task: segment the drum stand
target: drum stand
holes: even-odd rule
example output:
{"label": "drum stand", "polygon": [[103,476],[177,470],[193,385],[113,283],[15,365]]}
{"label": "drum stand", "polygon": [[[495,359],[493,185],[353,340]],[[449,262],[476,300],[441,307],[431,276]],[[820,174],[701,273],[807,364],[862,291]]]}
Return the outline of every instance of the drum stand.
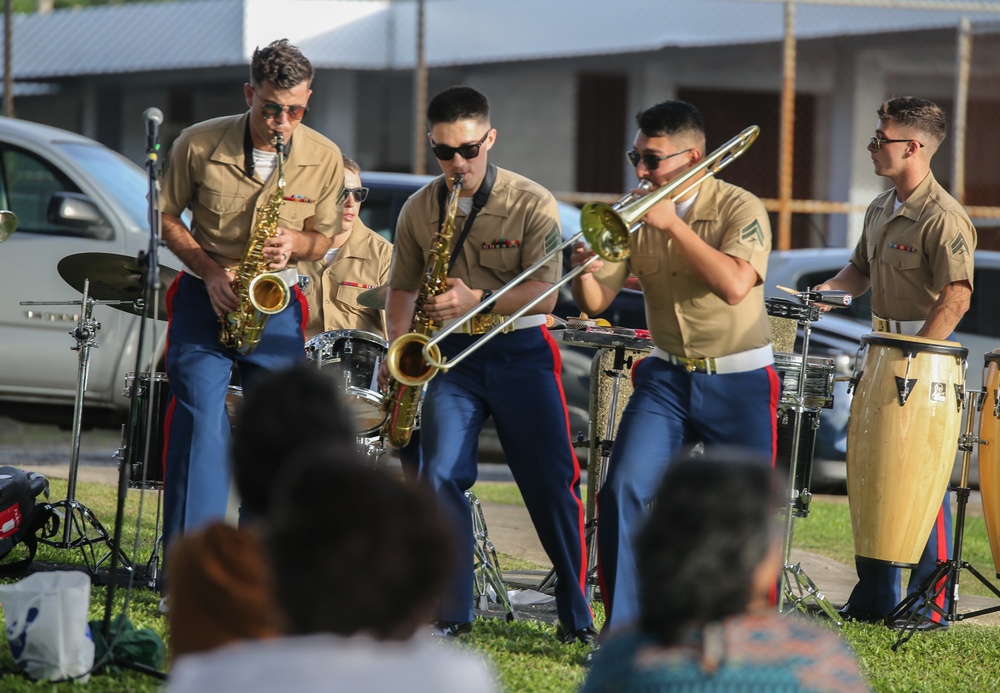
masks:
{"label": "drum stand", "polygon": [[[69,334],[77,341],[71,349],[79,352],[77,386],[74,405],[72,428],[71,451],[66,498],[52,504],[52,517],[39,538],[40,542],[58,549],[80,549],[85,564],[91,575],[96,575],[100,566],[116,550],[111,538],[94,513],[75,498],[78,473],[84,396],[87,388],[91,347],[97,347],[96,334],[101,326],[91,315],[94,304],[121,304],[123,301],[97,301],[89,296],[89,279],[84,279],[82,300],[67,302],[21,302],[21,305],[81,305],[81,314],[76,326]],[[111,550],[99,559],[93,545],[106,543]],[[60,529],[62,523],[62,539],[56,539]],[[118,552],[121,558],[127,561],[126,557]]]}
{"label": "drum stand", "polygon": [[818,319],[819,309],[806,307],[809,314],[796,318],[803,328],[803,343],[796,395],[791,402],[784,402],[793,416],[792,445],[790,453],[788,485],[788,500],[785,511],[784,558],[778,597],[778,613],[797,611],[808,613],[819,611],[838,625],[842,625],[842,619],[824,594],[820,592],[799,564],[791,564],[791,552],[797,503],[800,499],[807,506],[812,494],[807,488],[799,497],[795,488],[799,460],[801,428],[804,413],[817,411],[804,405],[811,323]]}
{"label": "drum stand", "polygon": [[480,610],[487,611],[490,599],[489,589],[495,593],[495,602],[505,608],[507,621],[521,620],[511,602],[503,581],[495,548],[489,538],[481,503],[472,491],[468,490],[465,494],[470,506],[473,523],[475,566],[474,571],[475,595]]}
{"label": "drum stand", "polygon": [[[970,493],[968,479],[973,445],[988,443],[972,433],[975,412],[981,411],[986,395],[986,390],[970,390],[964,394],[964,404],[967,409],[967,419],[964,433],[959,437],[959,450],[963,453],[960,486],[950,489],[956,491],[957,509],[954,526],[953,556],[950,560],[940,562],[934,572],[925,579],[914,592],[906,596],[884,619],[887,624],[906,619],[900,637],[892,646],[893,652],[909,640],[917,630],[918,625],[928,619],[931,612],[937,613],[943,621],[955,622],[999,611],[1000,606],[986,608],[961,614],[957,613],[961,570],[966,569],[995,595],[1000,598],[1000,590],[962,557],[966,510]],[[946,611],[934,601],[946,591],[952,596]]]}

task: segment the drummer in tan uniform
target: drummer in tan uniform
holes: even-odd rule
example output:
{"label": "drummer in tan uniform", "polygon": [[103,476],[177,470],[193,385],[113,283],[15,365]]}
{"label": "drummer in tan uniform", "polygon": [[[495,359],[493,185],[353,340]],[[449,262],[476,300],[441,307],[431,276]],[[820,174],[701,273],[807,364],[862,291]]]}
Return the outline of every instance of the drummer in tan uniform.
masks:
{"label": "drummer in tan uniform", "polygon": [[322,260],[298,263],[298,274],[309,278],[304,291],[309,307],[309,316],[305,331],[306,340],[324,332],[338,330],[362,330],[386,338],[384,311],[359,304],[359,295],[369,290],[383,285],[387,282],[392,255],[392,243],[364,225],[360,217],[361,206],[368,193],[368,188],[362,186],[359,164],[344,156],[344,172],[343,213],[341,231],[334,236],[330,248]]}
{"label": "drummer in tan uniform", "polygon": [[[589,603],[584,592],[585,570],[584,509],[580,494],[580,468],[571,445],[567,410],[560,377],[560,350],[545,326],[545,313],[555,305],[555,292],[535,306],[533,313],[510,321],[509,316],[552,285],[561,275],[561,257],[557,253],[525,282],[505,293],[489,308],[488,317],[441,341],[442,355],[451,358],[477,341],[486,329],[480,322],[501,321],[510,329],[489,341],[454,368],[429,380],[422,410],[420,475],[434,490],[454,529],[459,555],[449,588],[436,615],[441,632],[450,636],[470,631],[473,614],[473,531],[466,493],[477,478],[479,436],[486,418],[492,416],[507,461],[558,578],[555,596],[563,641],[591,641],[595,635]],[[445,217],[444,210],[454,176],[463,174],[446,291],[429,299],[422,308],[429,318],[446,322],[466,313],[562,243],[557,204],[552,194],[530,179],[487,163],[488,153],[496,141],[487,97],[471,87],[457,86],[436,94],[427,107],[430,144],[444,174],[415,193],[405,204],[400,215],[386,307],[390,341],[409,331],[428,253]]]}
{"label": "drummer in tan uniform", "polygon": [[[879,108],[877,128],[868,145],[876,174],[890,179],[894,186],[874,199],[866,212],[863,233],[847,266],[816,290],[837,289],[859,295],[872,288],[873,331],[948,340],[970,305],[973,276],[973,256],[977,240],[975,228],[963,207],[938,184],[930,168],[931,159],[947,135],[945,117],[940,108],[928,100],[908,96],[889,99]],[[856,562],[859,580],[842,612],[845,617],[865,621],[881,621],[900,601],[900,569],[858,558]],[[907,592],[911,592],[934,571],[938,561],[950,558],[952,539],[950,502],[947,494],[917,567],[911,573]],[[935,613],[917,628],[930,629],[946,627],[939,614]],[[947,611],[944,593],[940,594],[939,606]]]}
{"label": "drummer in tan uniform", "polygon": [[[602,313],[625,283],[630,271],[638,276],[645,297],[647,322],[654,345],[653,354],[633,367],[634,391],[621,418],[604,483],[599,492],[598,548],[602,593],[609,616],[604,629],[615,632],[634,624],[640,615],[633,538],[647,516],[661,477],[680,448],[695,443],[740,445],[774,460],[777,445],[776,412],[780,383],[775,370],[763,286],[772,237],[764,204],[748,191],[703,174],[701,184],[675,202],[665,199],[652,207],[639,231],[631,235],[629,259],[619,264],[596,260],[573,283],[573,294],[580,308],[590,314]],[[638,176],[658,188],[702,161],[706,154],[706,137],[702,115],[691,103],[669,100],[638,113],[633,149],[626,153]],[[577,266],[592,255],[588,248],[576,248],[572,261]]]}

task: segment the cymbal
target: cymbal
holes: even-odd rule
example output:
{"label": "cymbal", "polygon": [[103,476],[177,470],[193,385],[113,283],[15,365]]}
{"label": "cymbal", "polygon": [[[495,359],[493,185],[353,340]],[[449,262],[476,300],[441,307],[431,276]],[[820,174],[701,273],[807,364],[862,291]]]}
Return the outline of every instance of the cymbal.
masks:
{"label": "cymbal", "polygon": [[[141,302],[135,302],[143,297],[142,273],[137,258],[109,253],[80,253],[65,257],[59,261],[57,268],[60,275],[68,284],[78,291],[83,292],[85,279],[89,279],[89,295],[96,300],[107,301],[128,301],[111,307],[136,315],[142,315]],[[167,320],[167,314],[165,297],[167,288],[179,274],[177,270],[161,265],[159,269],[162,288],[159,293],[159,307],[157,315],[160,320]],[[147,314],[152,317],[151,309]]]}
{"label": "cymbal", "polygon": [[385,308],[388,285],[382,285],[366,290],[358,295],[358,303],[365,307],[381,310]]}

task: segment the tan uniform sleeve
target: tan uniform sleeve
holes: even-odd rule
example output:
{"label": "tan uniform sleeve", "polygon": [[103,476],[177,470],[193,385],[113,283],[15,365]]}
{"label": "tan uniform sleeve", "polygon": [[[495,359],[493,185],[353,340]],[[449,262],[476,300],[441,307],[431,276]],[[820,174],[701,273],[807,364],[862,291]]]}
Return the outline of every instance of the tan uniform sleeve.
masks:
{"label": "tan uniform sleeve", "polygon": [[928,258],[933,276],[933,289],[939,292],[947,285],[954,282],[966,280],[973,283],[973,256],[977,241],[976,230],[966,215],[953,211],[945,211],[938,215],[928,227]]}

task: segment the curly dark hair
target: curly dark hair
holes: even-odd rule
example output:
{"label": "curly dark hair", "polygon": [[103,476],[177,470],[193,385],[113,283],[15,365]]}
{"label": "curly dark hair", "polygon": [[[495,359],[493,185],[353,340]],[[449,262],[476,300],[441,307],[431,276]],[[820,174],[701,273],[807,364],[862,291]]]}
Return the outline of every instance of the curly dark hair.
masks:
{"label": "curly dark hair", "polygon": [[902,127],[916,130],[932,138],[935,147],[944,141],[947,132],[946,119],[943,110],[931,101],[917,97],[909,96],[888,98],[880,107],[877,112],[879,118],[884,124],[892,123]]}
{"label": "curly dark hair", "polygon": [[332,633],[347,636],[363,632],[381,640],[405,640],[430,620],[455,556],[449,538],[451,533],[438,511],[428,488],[421,484],[410,484],[377,468],[350,462],[358,456],[351,447],[325,447],[300,449],[285,476],[278,481],[272,511],[269,516],[267,542],[278,598],[292,634]]}
{"label": "curly dark hair", "polygon": [[755,570],[767,556],[773,536],[776,500],[773,490],[773,472],[769,460],[737,448],[708,448],[703,456],[674,459],[664,476],[655,498],[655,504],[637,539],[636,547],[641,609],[641,622],[644,629],[665,644],[674,644],[686,628],[719,620],[745,611],[750,601]]}
{"label": "curly dark hair", "polygon": [[309,60],[293,45],[286,39],[279,39],[262,48],[256,48],[253,54],[250,69],[251,86],[257,88],[265,81],[270,81],[279,89],[286,90],[291,89],[303,82],[311,85],[315,75],[314,70]]}

